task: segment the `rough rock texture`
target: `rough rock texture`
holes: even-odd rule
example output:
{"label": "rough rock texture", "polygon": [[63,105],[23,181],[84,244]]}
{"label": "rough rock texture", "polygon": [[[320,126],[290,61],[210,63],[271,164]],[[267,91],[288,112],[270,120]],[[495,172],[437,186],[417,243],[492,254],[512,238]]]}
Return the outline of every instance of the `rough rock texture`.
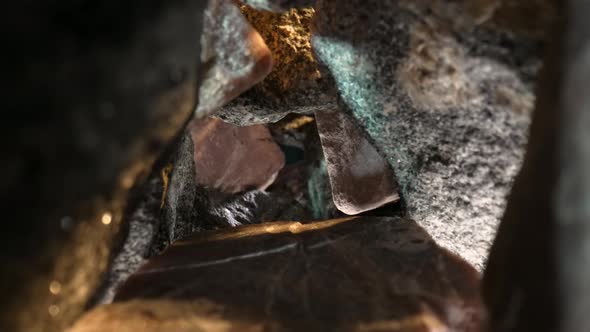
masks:
{"label": "rough rock texture", "polygon": [[194,153],[195,149],[193,144],[191,128],[189,124],[178,143],[174,156],[171,161],[169,171],[164,175],[166,180],[162,202],[162,219],[157,237],[158,245],[157,253],[176,240],[187,236],[199,229],[199,212],[196,208],[197,200],[203,200],[205,195],[202,191],[198,191],[195,171],[196,167],[194,159]]}
{"label": "rough rock texture", "polygon": [[318,2],[312,43],[318,58],[324,65],[325,75],[332,75],[337,83],[342,107],[359,121],[379,150],[386,154],[397,176],[409,215],[432,234],[439,244],[459,254],[481,269],[504,206],[505,197],[521,161],[533,98],[531,85],[539,62],[537,44],[523,37],[503,35],[498,32],[482,29],[454,32],[433,14],[424,13],[420,16],[397,1],[340,1],[327,0]]}
{"label": "rough rock texture", "polygon": [[242,4],[241,9],[246,18],[261,35],[263,40],[268,46],[272,54],[274,64],[271,73],[254,89],[279,99],[284,94],[297,87],[303,82],[318,79],[319,73],[311,50],[310,37],[310,22],[314,14],[314,10],[310,8],[300,9],[292,9],[284,13],[273,13],[266,11],[255,10]]}
{"label": "rough rock texture", "polygon": [[10,121],[4,121],[3,132],[10,139],[5,141],[0,189],[4,215],[10,221],[0,236],[2,271],[0,275],[0,330],[13,332],[60,331],[79,316],[98,285],[107,266],[113,245],[117,240],[129,189],[149,172],[154,160],[177,134],[194,110],[198,86],[199,48],[203,6],[201,1],[174,0],[165,2],[143,1],[84,3],[36,1],[12,4],[6,12],[8,26],[6,79],[11,82],[4,101],[6,111],[12,115]]}
{"label": "rough rock texture", "polygon": [[241,2],[248,5],[248,6],[258,10],[263,10],[275,12],[282,12],[295,7],[309,7],[314,4],[316,0],[242,0]]}
{"label": "rough rock texture", "polygon": [[[148,181],[133,191],[132,199],[139,202],[125,217],[125,238],[121,248],[114,257],[102,286],[97,291],[90,305],[110,303],[118,286],[141,266],[149,258],[158,254],[176,240],[198,231],[218,229],[278,219],[291,204],[289,194],[275,190],[271,193],[254,190],[234,195],[202,187],[196,183],[194,156],[195,149],[192,142],[190,131],[186,130],[184,134],[174,143],[170,153],[162,157],[156,164]],[[305,214],[299,213],[300,217],[305,218]]]}
{"label": "rough rock texture", "polygon": [[272,138],[268,129],[262,125],[239,127],[224,122],[216,118],[207,118],[193,121],[190,126],[190,130],[194,143],[194,158],[197,184],[209,188],[228,193],[236,193],[254,189],[263,190],[273,183],[278,173],[285,163],[284,155]]}
{"label": "rough rock texture", "polygon": [[241,6],[244,15],[259,32],[271,51],[274,62],[273,70],[262,82],[246,93],[224,107],[215,115],[225,121],[240,125],[275,122],[281,119],[289,112],[310,113],[335,107],[336,103],[332,81],[320,77],[317,66],[312,54],[310,39],[310,22],[314,14],[314,10],[310,8],[300,9],[293,9],[285,13],[280,14],[257,10],[251,8],[247,6]]}
{"label": "rough rock texture", "polygon": [[201,61],[207,65],[199,91],[199,103],[196,110],[196,117],[205,116],[221,107],[263,79],[272,70],[272,58],[269,50],[260,36],[242,15],[239,8],[230,0],[211,0],[205,12],[204,32],[201,38]]}
{"label": "rough rock texture", "polygon": [[240,227],[225,231],[200,233],[172,246],[163,255],[153,259],[125,283],[117,295],[115,304],[96,309],[80,320],[69,332],[93,331],[115,327],[125,331],[135,328],[151,331],[174,330],[182,328],[196,330],[200,327],[208,331],[223,331],[225,327],[244,324],[252,331],[390,331],[407,332],[430,331],[478,331],[483,314],[478,292],[479,277],[476,271],[460,258],[437,246],[425,232],[412,221],[394,218],[349,218],[310,223],[284,222]]}
{"label": "rough rock texture", "polygon": [[386,204],[399,200],[395,177],[389,164],[370,143],[348,114],[336,110],[316,113],[316,120],[320,138],[326,162],[326,167],[330,180],[332,195],[335,205],[339,210],[349,215],[354,215],[380,207]]}
{"label": "rough rock texture", "polygon": [[91,305],[109,303],[113,300],[116,290],[120,285],[124,281],[141,267],[153,252],[153,243],[160,226],[163,188],[163,183],[162,178],[158,175],[150,177],[148,181],[135,191],[143,195],[136,209],[126,218],[127,222],[125,231],[126,235],[121,248],[116,255],[110,265],[102,286],[97,291]]}
{"label": "rough rock texture", "polygon": [[489,331],[507,330],[520,331],[585,331],[590,329],[590,293],[587,285],[590,275],[590,215],[588,208],[590,204],[590,137],[590,97],[586,92],[590,77],[590,66],[588,54],[590,43],[588,16],[590,12],[590,4],[586,1],[571,0],[558,11],[563,20],[554,28],[541,78],[526,157],[509,198],[508,205],[491,252],[489,263],[485,273],[484,296],[491,313]]}
{"label": "rough rock texture", "polygon": [[433,14],[438,19],[455,28],[468,30],[478,25],[500,31],[511,33],[524,34],[538,38],[544,38],[547,31],[557,16],[556,8],[559,1],[551,0],[427,0],[402,0],[404,7],[412,10],[426,19],[431,19],[427,16]]}

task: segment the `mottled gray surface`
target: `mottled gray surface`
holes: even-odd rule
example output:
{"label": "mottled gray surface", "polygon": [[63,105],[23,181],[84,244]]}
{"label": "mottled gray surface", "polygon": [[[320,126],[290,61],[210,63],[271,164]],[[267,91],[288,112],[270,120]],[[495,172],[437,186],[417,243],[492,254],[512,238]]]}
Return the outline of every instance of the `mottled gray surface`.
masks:
{"label": "mottled gray surface", "polygon": [[289,113],[312,114],[313,112],[333,109],[336,105],[336,98],[328,91],[332,88],[326,80],[319,80],[318,82],[312,81],[306,82],[311,86],[295,89],[282,97],[280,101],[251,90],[229,103],[213,115],[227,122],[242,126],[255,124],[270,123],[279,121]]}
{"label": "mottled gray surface", "polygon": [[242,2],[256,9],[260,10],[264,10],[276,12],[282,12],[288,9],[296,7],[305,7],[310,6],[314,4],[316,0],[242,0]]}
{"label": "mottled gray surface", "polygon": [[[493,38],[478,40],[470,34],[445,34],[443,27],[437,26],[435,19],[421,21],[411,12],[393,2],[355,0],[344,2],[329,0],[318,2],[315,33],[311,40],[317,56],[325,65],[324,71],[335,78],[340,94],[342,107],[354,115],[378,147],[388,158],[398,177],[409,215],[429,231],[438,242],[482,269],[505,203],[505,197],[521,162],[533,99],[530,79],[521,73],[530,68],[538,68],[535,50],[525,49],[531,44],[517,41],[500,43],[503,39],[492,34]],[[522,61],[509,64],[501,54],[524,54]]]}
{"label": "mottled gray surface", "polygon": [[198,212],[195,208],[195,204],[198,195],[203,195],[197,191],[195,172],[194,151],[192,137],[189,131],[186,129],[180,141],[176,155],[172,163],[172,170],[169,176],[169,182],[165,198],[163,210],[163,222],[162,226],[167,237],[167,244],[171,243],[178,239],[188,235],[198,229]]}
{"label": "mottled gray surface", "polygon": [[150,257],[152,252],[151,248],[160,223],[160,207],[163,187],[162,178],[157,175],[152,177],[141,187],[144,194],[137,207],[128,218],[128,225],[127,234],[123,242],[122,247],[113,260],[111,264],[102,286],[93,299],[93,304],[103,304],[112,302],[116,291],[117,287],[136,271],[139,269],[146,259]]}

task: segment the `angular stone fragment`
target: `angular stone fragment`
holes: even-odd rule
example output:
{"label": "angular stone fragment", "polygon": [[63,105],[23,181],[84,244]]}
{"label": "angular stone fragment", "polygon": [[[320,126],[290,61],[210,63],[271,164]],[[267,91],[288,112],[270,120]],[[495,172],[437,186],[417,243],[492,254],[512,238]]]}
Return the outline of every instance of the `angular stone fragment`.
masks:
{"label": "angular stone fragment", "polygon": [[[399,182],[401,194],[407,205],[407,213],[429,231],[437,241],[482,269],[513,178],[519,167],[527,136],[531,102],[534,98],[532,89],[540,63],[538,40],[517,34],[506,34],[486,26],[456,31],[447,17],[434,10],[421,10],[415,1],[320,0],[317,4],[312,36],[312,44],[324,77],[332,75],[338,89],[341,107],[352,114],[391,164]],[[437,1],[442,8],[451,9],[453,1]]]}
{"label": "angular stone fragment", "polygon": [[195,149],[194,153],[197,183],[207,188],[213,188],[228,193],[235,193],[253,189],[264,190],[273,182],[279,171],[284,165],[284,155],[278,146],[273,140],[267,128],[262,125],[256,125],[244,127],[238,127],[224,122],[216,118],[194,120],[190,127]]}
{"label": "angular stone fragment", "polygon": [[316,119],[319,135],[324,153],[331,185],[333,199],[337,208],[348,215],[352,215],[371,210],[392,202],[399,200],[398,189],[392,169],[387,162],[363,135],[361,130],[347,114],[337,110],[333,111],[316,112]]}
{"label": "angular stone fragment", "polygon": [[248,20],[260,34],[272,52],[274,62],[274,66],[270,74],[260,83],[221,109],[216,115],[225,121],[240,125],[273,122],[280,120],[289,112],[304,113],[311,113],[322,110],[330,109],[336,106],[336,100],[332,81],[322,78],[319,73],[316,62],[313,56],[310,40],[310,23],[314,15],[314,10],[310,8],[295,9],[279,14],[261,10],[256,10],[248,6],[241,6],[241,9]]}
{"label": "angular stone fragment", "polygon": [[246,331],[323,331],[472,332],[479,331],[483,313],[479,296],[479,276],[475,269],[458,257],[437,246],[425,232],[412,221],[395,218],[347,218],[305,224],[294,222],[280,222],[239,227],[224,231],[200,233],[173,245],[161,256],[154,258],[125,283],[117,295],[115,304],[96,309],[78,322],[69,332],[87,332],[117,328],[125,332],[139,326],[145,331],[162,331],[164,325],[170,330],[191,330],[221,331],[228,326],[241,326]]}
{"label": "angular stone fragment", "polygon": [[196,116],[204,116],[218,109],[263,79],[272,70],[272,58],[269,50],[260,36],[242,15],[238,7],[232,2],[228,0],[209,1],[209,6],[205,13],[204,33],[201,39],[202,48],[201,55],[201,61],[209,66],[204,74],[203,82],[199,90],[199,102],[196,112]]}

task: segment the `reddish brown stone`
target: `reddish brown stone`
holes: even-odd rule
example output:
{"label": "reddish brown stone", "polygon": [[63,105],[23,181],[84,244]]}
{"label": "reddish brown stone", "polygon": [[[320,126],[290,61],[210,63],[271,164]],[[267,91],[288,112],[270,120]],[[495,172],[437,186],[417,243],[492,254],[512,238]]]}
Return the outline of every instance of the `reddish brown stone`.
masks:
{"label": "reddish brown stone", "polygon": [[318,130],[327,165],[327,169],[331,184],[333,198],[336,206],[339,210],[347,214],[352,215],[377,208],[388,203],[399,200],[398,190],[393,171],[388,163],[368,141],[349,116],[339,111],[327,111],[325,112],[316,112],[316,118]]}
{"label": "reddish brown stone", "polygon": [[240,127],[226,123],[216,118],[207,118],[193,121],[190,126],[195,149],[194,159],[195,157],[196,180],[198,184],[208,188],[214,188],[227,193],[234,193],[254,189],[264,190],[273,182],[279,171],[283,168],[285,161],[284,156],[278,145],[274,142],[268,129],[263,125],[257,125]]}
{"label": "reddish brown stone", "polygon": [[371,218],[366,217],[330,220],[305,224],[297,222],[281,222],[244,226],[220,231],[199,233],[188,239],[176,243],[160,256],[154,258],[126,282],[117,295],[114,304],[95,310],[79,321],[71,332],[110,331],[114,326],[119,331],[136,331],[132,327],[147,331],[325,331],[479,332],[483,312],[479,295],[479,274],[468,263],[435,244],[426,232],[413,221],[396,218]]}

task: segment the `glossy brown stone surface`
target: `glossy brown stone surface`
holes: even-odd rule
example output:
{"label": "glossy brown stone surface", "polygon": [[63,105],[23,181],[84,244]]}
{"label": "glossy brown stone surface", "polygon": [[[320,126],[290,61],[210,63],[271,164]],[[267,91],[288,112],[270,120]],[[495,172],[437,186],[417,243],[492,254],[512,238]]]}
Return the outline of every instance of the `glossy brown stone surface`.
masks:
{"label": "glossy brown stone surface", "polygon": [[316,112],[316,120],[320,138],[327,165],[327,170],[329,175],[334,203],[339,210],[349,215],[353,215],[380,207],[386,204],[399,200],[398,192],[394,174],[388,163],[368,141],[361,130],[347,114],[337,111]]}
{"label": "glossy brown stone surface", "polygon": [[[155,326],[193,327],[197,331],[237,331],[236,326],[246,326],[253,331],[445,331],[478,331],[482,313],[478,291],[479,276],[475,269],[461,259],[436,245],[424,231],[412,221],[389,217],[377,218],[366,217],[338,219],[304,224],[297,222],[279,222],[239,227],[223,231],[200,233],[175,244],[143,267],[120,288],[114,304],[94,310],[76,324],[72,332],[97,331],[98,327],[108,330],[112,325],[125,331],[141,322],[147,331],[163,331],[149,328]],[[210,323],[204,328],[198,330],[198,320]]]}
{"label": "glossy brown stone surface", "polygon": [[193,121],[190,128],[195,148],[196,183],[207,188],[213,188],[228,193],[235,193],[247,190],[256,189],[264,190],[273,182],[280,170],[284,165],[284,156],[277,144],[273,141],[269,131],[264,125],[257,125],[241,127],[226,123],[216,118],[207,118]]}

